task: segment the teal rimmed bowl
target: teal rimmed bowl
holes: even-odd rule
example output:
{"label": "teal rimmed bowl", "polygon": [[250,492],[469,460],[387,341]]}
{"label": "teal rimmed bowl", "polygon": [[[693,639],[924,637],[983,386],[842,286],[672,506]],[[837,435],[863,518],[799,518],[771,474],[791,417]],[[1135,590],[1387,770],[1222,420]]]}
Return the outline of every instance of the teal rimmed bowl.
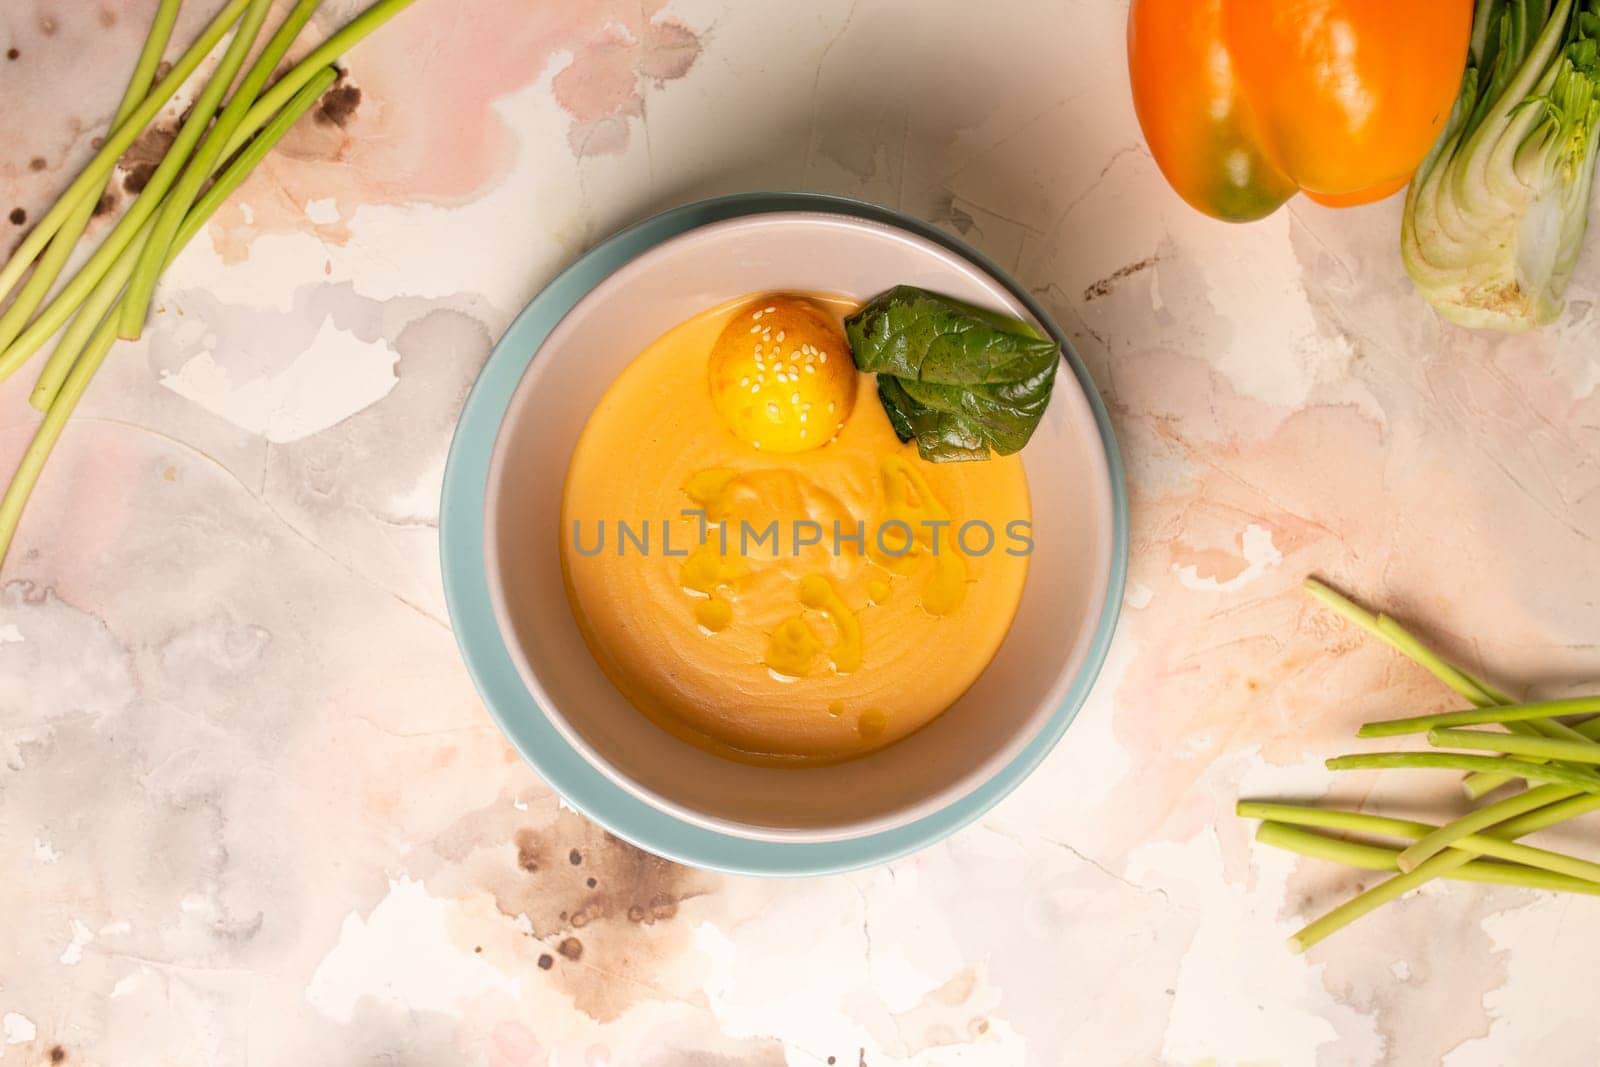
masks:
{"label": "teal rimmed bowl", "polygon": [[[1071,345],[1029,296],[961,242],[895,212],[848,200],[804,194],[725,197],[668,211],[622,232],[587,253],[554,280],[515,321],[489,359],[464,409],[447,465],[441,509],[441,551],[448,608],[468,667],[492,714],[521,754],[577,809],[635,845],[684,863],[738,873],[782,875],[819,874],[873,864],[915,850],[951,832],[991,807],[1043,759],[1081,706],[1104,658],[1120,603],[1126,568],[1127,518],[1120,463],[1103,407]],[[990,301],[1030,316],[1059,341],[1074,374],[1060,377],[1057,398],[1077,423],[1077,466],[1094,468],[1082,478],[1085,509],[1097,511],[1095,536],[1072,543],[1094,575],[1088,585],[1050,560],[1038,589],[1043,543],[1019,617],[1029,652],[996,657],[1008,679],[1045,654],[1059,659],[1043,704],[1010,726],[999,720],[993,750],[949,782],[933,781],[907,801],[876,812],[867,794],[863,819],[842,819],[817,810],[850,776],[805,798],[800,788],[784,813],[785,787],[772,792],[756,817],[718,808],[716,792],[680,797],[649,777],[662,754],[628,769],[626,753],[653,742],[646,736],[607,752],[583,723],[596,701],[551,696],[568,691],[550,673],[568,670],[575,657],[552,647],[557,631],[519,626],[506,606],[505,553],[495,547],[507,485],[533,484],[536,496],[549,496],[537,471],[507,479],[507,438],[549,433],[561,452],[556,408],[530,409],[529,398],[553,368],[572,361],[574,326],[632,277],[649,281],[649,264],[692,255],[717,241],[737,253],[740,233],[782,234],[800,249],[822,242],[798,261],[827,256],[830,241],[875,255],[873,240],[887,248],[884,255],[921,255],[904,266],[988,290]],[[880,760],[884,781],[903,782],[941,755],[925,737],[936,725],[888,749],[903,766]],[[1060,650],[1039,644],[1055,590],[1072,584]],[[1028,472],[1046,511],[1064,512],[1060,487],[1041,481],[1052,469],[1034,462]],[[547,587],[532,598],[533,614],[565,619],[565,602]],[[944,732],[954,737],[981,719],[958,703]],[[749,288],[826,288],[800,280],[786,284],[781,273]],[[740,797],[752,787],[735,783],[721,795]],[[985,738],[970,735],[945,751],[957,751]],[[811,773],[767,770],[768,777]],[[661,746],[682,744],[660,733]],[[542,347],[546,358],[529,368]],[[928,750],[913,760],[915,744]]]}

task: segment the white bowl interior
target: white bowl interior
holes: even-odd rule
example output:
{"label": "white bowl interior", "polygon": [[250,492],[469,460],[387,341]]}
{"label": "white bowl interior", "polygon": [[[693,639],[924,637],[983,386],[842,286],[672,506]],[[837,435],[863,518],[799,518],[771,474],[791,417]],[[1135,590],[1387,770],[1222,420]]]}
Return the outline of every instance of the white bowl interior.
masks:
{"label": "white bowl interior", "polygon": [[1053,715],[1084,662],[1107,592],[1113,548],[1113,509],[1109,470],[1091,410],[1072,373],[1063,368],[1044,421],[1023,454],[1031,495],[1035,549],[1018,615],[997,656],[965,696],[920,732],[863,758],[824,768],[784,769],[746,766],[705,753],[657,728],[620,696],[591,657],[569,610],[560,568],[559,509],[566,469],[585,421],[613,379],[653,339],[700,311],[741,295],[770,290],[832,292],[865,299],[898,284],[917,285],[1025,318],[1027,314],[1002,285],[965,259],[916,235],[865,220],[821,213],[776,213],[712,224],[659,245],[610,276],[573,308],[540,347],[512,399],[497,439],[489,474],[485,521],[488,579],[499,625],[526,684],[559,731],[605,775],[647,802],[697,825],[750,838],[818,841],[862,836],[909,823],[973,791],[1020,752]]}

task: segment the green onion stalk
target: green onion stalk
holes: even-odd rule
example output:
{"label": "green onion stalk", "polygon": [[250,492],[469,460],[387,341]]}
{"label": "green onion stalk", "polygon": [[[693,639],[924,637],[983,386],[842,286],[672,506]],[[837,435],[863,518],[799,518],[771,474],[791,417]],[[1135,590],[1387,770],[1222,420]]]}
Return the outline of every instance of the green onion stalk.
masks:
{"label": "green onion stalk", "polygon": [[1361,738],[1377,738],[1426,733],[1431,729],[1478,725],[1506,724],[1512,722],[1554,718],[1558,716],[1589,715],[1600,713],[1600,696],[1587,696],[1522,704],[1501,705],[1464,711],[1438,713],[1364,723],[1357,732]]}
{"label": "green onion stalk", "polygon": [[1331,758],[1324,763],[1331,770],[1410,769],[1452,769],[1499,773],[1528,780],[1568,786],[1583,792],[1600,793],[1600,776],[1589,770],[1548,763],[1540,763],[1494,756],[1431,752],[1390,752],[1348,755]]}
{"label": "green onion stalk", "polygon": [[1458,748],[1505,753],[1510,755],[1539,757],[1548,760],[1589,765],[1600,764],[1600,744],[1584,739],[1573,741],[1563,739],[1516,737],[1483,730],[1453,729],[1433,729],[1426,734],[1430,744],[1442,748]]}

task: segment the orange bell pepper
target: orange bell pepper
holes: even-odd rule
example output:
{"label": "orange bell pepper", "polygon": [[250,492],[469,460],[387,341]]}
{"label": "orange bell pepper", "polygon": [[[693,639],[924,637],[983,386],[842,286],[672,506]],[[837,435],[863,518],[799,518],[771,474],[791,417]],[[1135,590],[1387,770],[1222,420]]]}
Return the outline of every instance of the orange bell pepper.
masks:
{"label": "orange bell pepper", "polygon": [[1170,185],[1194,208],[1223,220],[1244,221],[1265,217],[1300,190],[1318,202],[1335,206],[1366,203],[1402,189],[1444,128],[1461,86],[1473,16],[1473,0],[1131,0],[1128,28],[1129,65],[1136,112],[1153,155]]}

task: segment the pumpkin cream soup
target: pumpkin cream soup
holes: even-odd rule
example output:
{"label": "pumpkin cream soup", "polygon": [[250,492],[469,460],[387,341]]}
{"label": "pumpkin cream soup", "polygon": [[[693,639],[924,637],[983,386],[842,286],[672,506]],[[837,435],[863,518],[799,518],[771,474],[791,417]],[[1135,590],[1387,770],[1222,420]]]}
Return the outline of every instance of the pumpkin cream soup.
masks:
{"label": "pumpkin cream soup", "polygon": [[725,757],[761,764],[818,765],[859,756],[915,732],[967,691],[998,650],[1020,601],[1031,547],[1027,485],[1017,456],[953,463],[926,462],[895,434],[872,375],[857,371],[840,323],[857,305],[832,298],[767,295],[711,309],[671,330],[645,349],[611,385],[586,424],[568,470],[562,508],[562,562],[570,603],[589,648],[612,682],[645,715],[676,736]]}

